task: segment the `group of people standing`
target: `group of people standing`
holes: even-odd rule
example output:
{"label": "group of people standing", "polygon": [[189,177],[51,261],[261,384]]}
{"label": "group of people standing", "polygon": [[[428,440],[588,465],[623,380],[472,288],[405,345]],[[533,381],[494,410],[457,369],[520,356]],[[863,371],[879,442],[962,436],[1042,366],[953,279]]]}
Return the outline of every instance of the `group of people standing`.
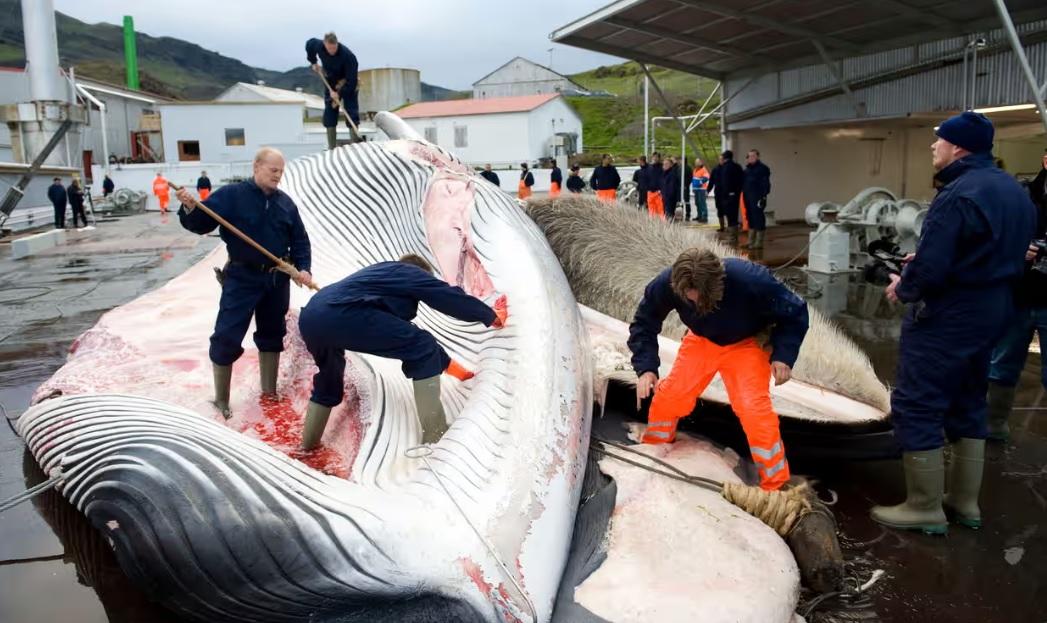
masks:
{"label": "group of people standing", "polygon": [[82,221],[85,228],[87,224],[85,209],[85,192],[78,179],[74,178],[68,187],[63,186],[61,178],[54,176],[52,185],[48,188],[47,195],[54,209],[54,229],[65,229],[67,208],[72,207],[73,227],[78,227],[78,222]]}

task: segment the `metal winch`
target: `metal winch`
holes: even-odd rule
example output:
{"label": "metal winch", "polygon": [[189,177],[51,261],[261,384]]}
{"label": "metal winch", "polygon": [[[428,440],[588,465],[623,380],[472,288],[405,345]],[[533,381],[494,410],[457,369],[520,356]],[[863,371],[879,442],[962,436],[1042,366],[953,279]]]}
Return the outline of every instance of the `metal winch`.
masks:
{"label": "metal winch", "polygon": [[818,229],[810,234],[807,270],[822,273],[852,272],[867,264],[869,245],[880,239],[896,245],[902,253],[914,252],[929,205],[910,199],[899,199],[889,190],[877,186],[863,190],[843,206],[832,202],[815,202],[808,205],[805,211],[805,221]]}

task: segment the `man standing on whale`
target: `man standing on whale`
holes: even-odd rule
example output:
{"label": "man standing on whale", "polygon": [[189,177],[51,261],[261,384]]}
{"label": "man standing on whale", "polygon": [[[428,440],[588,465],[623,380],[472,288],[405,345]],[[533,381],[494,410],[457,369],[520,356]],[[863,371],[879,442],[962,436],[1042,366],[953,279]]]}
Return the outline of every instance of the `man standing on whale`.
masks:
{"label": "man standing on whale", "polygon": [[[226,245],[229,259],[222,273],[222,292],[214,332],[210,338],[209,356],[213,364],[215,404],[225,417],[230,417],[229,404],[232,365],[243,353],[242,342],[253,316],[257,325],[254,338],[258,351],[262,394],[275,394],[280,354],[286,332],[285,318],[289,305],[289,275],[279,271],[271,261],[201,210],[194,210],[193,195],[184,186],[175,193],[181,204],[178,213],[180,222],[185,229],[203,235],[217,228]],[[204,201],[205,205],[277,257],[288,257],[299,273],[296,283],[303,286],[311,283],[311,251],[310,242],[296,204],[288,195],[278,189],[285,165],[283,155],[276,149],[264,147],[255,154],[252,180],[222,186]]]}

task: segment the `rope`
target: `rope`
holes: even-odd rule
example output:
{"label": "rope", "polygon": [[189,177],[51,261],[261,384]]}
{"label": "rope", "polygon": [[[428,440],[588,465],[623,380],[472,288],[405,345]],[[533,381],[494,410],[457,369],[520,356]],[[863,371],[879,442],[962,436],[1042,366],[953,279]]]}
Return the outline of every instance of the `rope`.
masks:
{"label": "rope", "polygon": [[47,480],[8,499],[0,503],[0,514],[15,506],[49,490],[59,484],[64,477],[60,472]]}
{"label": "rope", "polygon": [[815,236],[810,238],[807,244],[792,258],[784,264],[773,270],[772,273],[777,273],[785,269],[790,266],[804,255],[804,254],[810,247],[814,240],[824,232],[830,229],[827,227],[815,233]]}
{"label": "rope", "polygon": [[815,511],[810,501],[811,492],[806,482],[786,491],[766,491],[760,488],[739,483],[725,483],[704,477],[689,475],[663,460],[648,455],[626,445],[599,438],[594,436],[594,440],[599,444],[610,446],[638,455],[665,468],[661,469],[612,453],[602,447],[592,447],[593,451],[605,456],[640,468],[655,474],[690,484],[719,493],[728,501],[765,523],[783,537],[788,535],[800,518]]}
{"label": "rope", "polygon": [[451,501],[463,519],[484,546],[489,554],[497,563],[501,569],[504,577],[510,581],[527,605],[533,621],[538,621],[536,609],[533,603],[495,549],[473,524],[464,510],[450,492],[437,472],[433,468],[428,458],[432,453],[432,447],[428,445],[422,445],[409,448],[404,451],[406,458],[421,459],[434,477],[442,490]]}

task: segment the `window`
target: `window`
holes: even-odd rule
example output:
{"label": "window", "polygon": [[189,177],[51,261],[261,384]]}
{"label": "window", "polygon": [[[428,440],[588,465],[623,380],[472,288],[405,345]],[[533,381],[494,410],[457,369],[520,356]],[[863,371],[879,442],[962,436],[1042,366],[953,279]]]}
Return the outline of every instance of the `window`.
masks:
{"label": "window", "polygon": [[225,131],[225,142],[227,146],[241,146],[245,145],[245,134],[243,128],[227,128]]}
{"label": "window", "polygon": [[468,147],[468,139],[467,126],[456,126],[454,129],[454,136],[455,134],[454,144],[456,148],[463,148]]}
{"label": "window", "polygon": [[437,127],[428,127],[424,129],[424,134],[425,140],[433,144],[437,144]]}
{"label": "window", "polygon": [[200,161],[200,152],[199,141],[177,141],[178,153],[178,161]]}

